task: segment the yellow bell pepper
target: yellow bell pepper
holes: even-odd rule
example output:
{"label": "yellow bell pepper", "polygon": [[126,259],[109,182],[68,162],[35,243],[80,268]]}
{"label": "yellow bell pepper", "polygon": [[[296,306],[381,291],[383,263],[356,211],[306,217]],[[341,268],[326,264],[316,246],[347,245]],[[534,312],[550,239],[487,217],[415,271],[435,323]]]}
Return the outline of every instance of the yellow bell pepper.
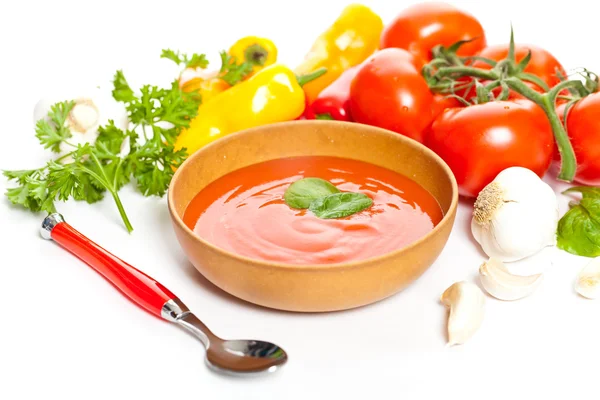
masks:
{"label": "yellow bell pepper", "polygon": [[304,112],[305,104],[305,95],[300,83],[304,81],[299,78],[287,67],[275,64],[261,70],[249,79],[240,83],[221,93],[199,107],[197,116],[190,122],[190,126],[181,132],[175,143],[175,150],[186,148],[189,155],[207,144],[236,131],[267,124],[297,119]]}
{"label": "yellow bell pepper", "polygon": [[324,66],[327,70],[326,74],[304,86],[309,103],[315,100],[320,92],[339,77],[344,70],[361,63],[377,49],[383,28],[383,23],[380,17],[367,7],[359,4],[354,4],[346,7],[338,18],[314,43],[310,51],[306,56],[304,60],[294,71],[298,74],[307,74]]}
{"label": "yellow bell pepper", "polygon": [[216,76],[214,77],[206,78],[196,77],[184,82],[181,86],[182,91],[187,92],[187,93],[196,91],[200,94],[202,103],[204,103],[231,87],[228,83]]}
{"label": "yellow bell pepper", "polygon": [[228,52],[230,56],[234,57],[237,62],[249,62],[253,67],[253,73],[255,73],[267,66],[274,64],[277,60],[277,49],[274,43],[269,39],[253,36],[249,36],[238,40],[237,42],[232,45]]}

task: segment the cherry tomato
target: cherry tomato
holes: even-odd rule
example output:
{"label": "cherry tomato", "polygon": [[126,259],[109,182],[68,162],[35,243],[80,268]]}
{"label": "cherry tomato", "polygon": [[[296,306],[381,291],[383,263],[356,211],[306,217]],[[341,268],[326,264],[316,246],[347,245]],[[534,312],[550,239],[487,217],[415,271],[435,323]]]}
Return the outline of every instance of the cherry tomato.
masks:
{"label": "cherry tomato", "polygon": [[[524,71],[537,76],[551,88],[561,81],[557,73],[557,71],[566,76],[565,70],[555,57],[547,51],[535,45],[521,44],[515,45],[515,58],[517,63],[527,56],[528,53],[531,49],[531,59]],[[504,60],[508,54],[508,44],[502,45],[489,46],[482,50],[479,56],[487,58],[496,61]],[[474,67],[485,69],[491,69],[490,65],[482,61],[475,61],[473,64]]]}
{"label": "cherry tomato", "polygon": [[[592,185],[596,186],[600,185],[600,117],[600,93],[594,93],[584,98],[569,109],[567,119],[567,131],[573,147],[578,165],[576,174],[575,181],[587,185]],[[558,115],[563,119],[565,105],[562,105],[557,108]],[[560,154],[556,151],[554,157],[558,162],[560,159]]]}
{"label": "cherry tomato", "polygon": [[444,3],[421,3],[407,8],[402,12],[384,29],[380,43],[381,48],[395,47],[405,49],[425,60],[431,60],[431,49],[438,45],[448,47],[459,41],[475,39],[462,45],[457,54],[463,56],[475,55],[487,45],[484,31],[480,23],[471,15],[451,5]]}
{"label": "cherry tomato", "polygon": [[550,124],[541,108],[527,100],[517,100],[513,102],[505,101],[490,102],[463,108],[447,109],[435,119],[427,134],[425,144],[439,155],[449,165],[457,180],[460,194],[467,197],[474,197],[502,171],[507,168],[517,166],[528,168],[541,177],[550,166],[553,150],[553,136]]}
{"label": "cherry tomato", "polygon": [[418,141],[422,143],[424,130],[429,126],[435,115],[433,95],[429,90],[427,83],[413,63],[413,56],[405,50],[391,48],[379,51],[373,55],[362,64],[351,85],[350,94],[350,101],[351,113],[355,121],[388,129],[400,133]]}

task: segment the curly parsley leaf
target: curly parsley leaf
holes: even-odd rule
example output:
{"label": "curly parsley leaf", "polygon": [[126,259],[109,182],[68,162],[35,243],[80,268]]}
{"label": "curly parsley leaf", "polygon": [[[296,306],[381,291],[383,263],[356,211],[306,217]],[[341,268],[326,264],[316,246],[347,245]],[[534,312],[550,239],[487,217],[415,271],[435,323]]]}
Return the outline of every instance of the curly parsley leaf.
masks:
{"label": "curly parsley leaf", "polygon": [[159,115],[160,120],[167,122],[169,122],[178,127],[188,127],[191,120],[197,113],[201,100],[192,93],[187,93],[182,91],[179,86],[178,81],[173,81],[171,85],[171,90],[165,92],[163,96],[160,100]]}
{"label": "curly parsley leaf", "polygon": [[47,189],[48,183],[43,176],[43,169],[38,170],[18,171],[3,171],[4,175],[11,180],[15,180],[19,183],[18,187],[7,189],[6,194],[9,201],[13,204],[22,206],[35,212],[43,210],[50,212],[55,211],[53,201],[47,201]]}
{"label": "curly parsley leaf", "polygon": [[98,132],[98,136],[95,142],[95,146],[102,150],[106,157],[107,156],[118,155],[121,151],[124,142],[127,137],[127,133],[116,127],[113,120],[109,120],[108,125],[99,127]]}
{"label": "curly parsley leaf", "polygon": [[250,62],[245,62],[238,64],[235,57],[231,56],[224,51],[220,52],[221,59],[220,78],[232,86],[240,82],[250,74],[253,70],[253,66]]}
{"label": "curly parsley leaf", "polygon": [[67,120],[70,112],[75,105],[75,101],[64,101],[52,105],[50,110],[47,115],[47,118],[38,120],[36,124],[36,136],[44,147],[54,152],[60,152],[60,144],[68,139],[72,136],[67,125]]}
{"label": "curly parsley leaf", "polygon": [[130,155],[131,167],[133,176],[136,180],[138,189],[146,196],[164,196],[176,168],[185,160],[186,154],[184,150],[175,151],[173,145],[175,137],[172,133],[172,129],[167,129],[156,126],[152,126],[152,137],[139,147],[135,142]]}
{"label": "curly parsley leaf", "polygon": [[113,84],[114,88],[112,92],[113,98],[118,101],[125,102],[130,102],[136,99],[134,92],[129,85],[122,71],[117,70],[113,79]]}
{"label": "curly parsley leaf", "polygon": [[201,54],[193,53],[190,57],[186,54],[176,51],[169,49],[163,49],[161,54],[161,58],[165,58],[170,60],[174,62],[178,65],[183,65],[187,68],[201,68],[203,69],[207,67],[209,63],[206,58],[205,54]]}

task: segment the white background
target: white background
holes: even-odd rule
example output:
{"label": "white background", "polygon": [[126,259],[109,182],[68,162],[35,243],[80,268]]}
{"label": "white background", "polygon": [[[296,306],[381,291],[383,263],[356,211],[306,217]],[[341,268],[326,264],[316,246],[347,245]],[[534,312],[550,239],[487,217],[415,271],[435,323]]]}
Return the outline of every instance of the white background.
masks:
{"label": "white background", "polygon": [[[316,315],[304,315],[267,310],[239,301],[211,285],[191,267],[179,248],[170,225],[165,199],[144,198],[131,188],[123,190],[123,200],[136,231],[127,235],[110,198],[94,206],[73,203],[59,204],[59,209],[76,228],[168,286],[217,333],[227,338],[259,338],[279,343],[290,355],[288,366],[274,375],[253,379],[237,379],[216,375],[205,368],[203,346],[178,328],[140,311],[88,267],[52,243],[41,240],[37,232],[43,216],[26,213],[0,201],[0,305],[0,399],[163,399],[167,398],[240,399],[391,399],[460,398],[525,399],[556,395],[562,398],[598,398],[600,303],[582,299],[573,290],[574,277],[587,260],[556,251],[550,253],[553,263],[540,290],[523,301],[508,303],[488,299],[484,324],[474,338],[464,346],[445,348],[445,309],[438,303],[439,294],[454,281],[473,278],[483,257],[468,233],[470,204],[462,201],[452,236],[439,260],[409,289],[380,303],[353,311]],[[104,1],[4,1],[0,7],[0,114],[1,120],[0,169],[19,169],[40,166],[48,156],[37,143],[32,128],[32,108],[39,97],[59,88],[108,83],[116,69],[123,69],[132,84],[167,83],[176,71],[168,61],[158,59],[162,47],[210,53],[211,59],[241,36],[255,34],[273,38],[280,50],[280,60],[292,66],[298,63],[319,33],[335,19],[347,1],[173,1]],[[561,3],[505,0],[501,2],[475,1],[452,1],[475,15],[485,26],[489,44],[507,41],[512,21],[518,41],[535,43],[549,49],[568,69],[583,66],[600,71],[600,57],[596,51],[597,13],[590,10],[590,2],[580,0]],[[388,22],[409,2],[393,1],[366,2]],[[2,192],[8,184],[0,178]],[[561,196],[563,211],[567,201]]]}

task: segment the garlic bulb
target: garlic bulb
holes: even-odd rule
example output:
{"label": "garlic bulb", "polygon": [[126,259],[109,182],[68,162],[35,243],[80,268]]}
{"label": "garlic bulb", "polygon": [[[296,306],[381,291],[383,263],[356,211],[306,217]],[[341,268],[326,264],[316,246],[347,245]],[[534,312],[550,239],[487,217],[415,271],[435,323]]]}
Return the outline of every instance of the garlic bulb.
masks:
{"label": "garlic bulb", "polygon": [[474,284],[464,281],[455,283],[445,290],[441,297],[441,302],[451,309],[448,320],[448,345],[463,344],[472,337],[479,328],[483,320],[485,297],[479,287]]}
{"label": "garlic bulb", "polygon": [[538,288],[542,281],[543,274],[527,276],[523,276],[511,274],[504,264],[496,259],[492,258],[485,262],[481,265],[479,271],[481,284],[490,295],[501,300],[515,300],[523,298],[531,294]]}
{"label": "garlic bulb", "polygon": [[[90,90],[84,90],[76,92],[71,91],[42,98],[36,105],[34,109],[34,122],[47,117],[52,105],[58,102],[69,100],[73,100],[75,104],[67,119],[67,124],[71,132],[72,136],[68,141],[75,146],[87,143],[94,143],[98,135],[98,130],[99,126],[107,124],[109,120],[114,120],[115,125],[119,128],[124,130],[128,128],[128,118],[126,109],[122,104],[117,102],[112,98],[109,90],[102,90],[98,88]],[[61,143],[60,148],[60,155],[63,155],[73,150],[74,148],[65,143]],[[65,159],[66,163],[71,160]]]}
{"label": "garlic bulb", "polygon": [[575,288],[578,293],[586,298],[593,299],[600,297],[600,257],[595,258],[582,269],[579,274],[576,281]]}
{"label": "garlic bulb", "polygon": [[512,167],[503,171],[488,185],[480,192],[475,203],[471,227],[473,236],[488,256],[506,262],[516,261],[532,255],[546,247],[556,244],[556,231],[559,218],[558,202],[554,191],[533,172],[528,169],[520,167]]}

